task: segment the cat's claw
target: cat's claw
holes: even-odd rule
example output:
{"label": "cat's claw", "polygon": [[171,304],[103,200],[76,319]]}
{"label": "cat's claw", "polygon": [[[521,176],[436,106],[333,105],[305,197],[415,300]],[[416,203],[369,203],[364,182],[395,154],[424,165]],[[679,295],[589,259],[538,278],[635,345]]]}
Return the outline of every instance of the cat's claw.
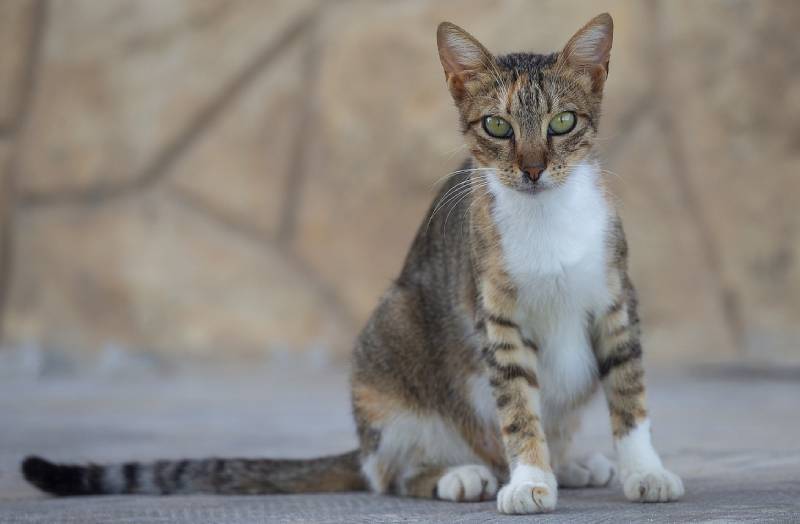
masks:
{"label": "cat's claw", "polygon": [[667,502],[676,500],[683,496],[684,488],[680,477],[663,468],[654,468],[654,469],[629,472],[622,477],[624,495],[628,500],[639,502]]}

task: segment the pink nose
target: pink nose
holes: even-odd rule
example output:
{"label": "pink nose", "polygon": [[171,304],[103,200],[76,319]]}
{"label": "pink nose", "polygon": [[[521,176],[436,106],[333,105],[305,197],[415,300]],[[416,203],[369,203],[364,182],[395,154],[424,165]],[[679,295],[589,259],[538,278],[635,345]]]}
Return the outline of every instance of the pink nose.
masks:
{"label": "pink nose", "polygon": [[537,165],[527,166],[521,169],[523,172],[530,181],[536,183],[540,178],[542,173],[545,169],[545,166],[542,164],[535,164]]}

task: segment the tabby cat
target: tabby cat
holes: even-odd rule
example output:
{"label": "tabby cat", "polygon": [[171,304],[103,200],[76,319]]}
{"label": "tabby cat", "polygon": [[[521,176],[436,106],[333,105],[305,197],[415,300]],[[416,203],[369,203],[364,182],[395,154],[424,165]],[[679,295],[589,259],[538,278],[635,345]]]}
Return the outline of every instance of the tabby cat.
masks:
{"label": "tabby cat", "polygon": [[42,490],[61,495],[128,493],[163,494],[188,493],[259,494],[359,490],[456,501],[496,500],[499,512],[520,514],[553,511],[559,487],[606,486],[618,472],[605,456],[574,457],[569,448],[583,406],[601,384],[608,404],[624,495],[635,502],[673,501],[684,494],[681,479],[664,468],[652,445],[645,401],[637,299],[627,271],[627,248],[621,222],[606,192],[594,150],[614,27],[610,15],[600,14],[579,30],[559,53],[493,55],[466,31],[446,21],[438,27],[438,47],[447,85],[457,107],[462,131],[472,157],[446,182],[419,229],[398,279],[389,287],[355,345],[352,374],[352,404],[361,447],[349,453],[310,460],[222,459],[163,461],[102,466],[57,465],[36,457],[27,457],[22,466],[25,477]]}

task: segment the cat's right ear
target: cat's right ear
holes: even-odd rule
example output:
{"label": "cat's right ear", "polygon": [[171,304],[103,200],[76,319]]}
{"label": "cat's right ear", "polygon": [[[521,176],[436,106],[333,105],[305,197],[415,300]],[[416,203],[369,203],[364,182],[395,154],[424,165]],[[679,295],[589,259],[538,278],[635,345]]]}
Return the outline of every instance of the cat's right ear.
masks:
{"label": "cat's right ear", "polygon": [[461,28],[449,22],[443,22],[438,26],[437,35],[437,41],[440,59],[444,70],[447,83],[450,91],[455,100],[461,100],[467,92],[467,85],[470,81],[475,79],[478,74],[485,71],[492,66],[494,59],[487,49],[477,40]]}
{"label": "cat's right ear", "polygon": [[609,13],[603,13],[592,19],[571,38],[559,56],[559,62],[582,72],[590,74],[593,91],[597,92],[601,91],[608,74],[610,54],[613,38],[613,21]]}

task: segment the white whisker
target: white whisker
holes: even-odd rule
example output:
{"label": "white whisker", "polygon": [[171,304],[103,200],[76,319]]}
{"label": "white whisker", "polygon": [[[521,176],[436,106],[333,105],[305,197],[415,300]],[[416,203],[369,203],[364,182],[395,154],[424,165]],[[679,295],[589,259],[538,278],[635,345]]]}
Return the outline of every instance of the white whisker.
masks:
{"label": "white whisker", "polygon": [[467,192],[457,201],[453,204],[445,219],[443,226],[443,231],[446,235],[446,228],[449,217],[453,211],[458,205],[462,201],[468,196],[476,189],[483,186],[488,185],[488,180],[482,180],[479,184],[475,186],[471,186]]}
{"label": "white whisker", "polygon": [[473,176],[457,184],[448,190],[439,200],[431,213],[426,226],[426,231],[427,231],[434,217],[443,207],[456,200],[471,190],[470,183],[479,183],[487,175],[473,173]]}
{"label": "white whisker", "polygon": [[492,168],[470,168],[466,169],[462,169],[454,171],[443,176],[436,180],[431,186],[432,187],[436,186],[437,184],[446,179],[458,174],[472,172],[483,171],[488,170],[492,170]]}

